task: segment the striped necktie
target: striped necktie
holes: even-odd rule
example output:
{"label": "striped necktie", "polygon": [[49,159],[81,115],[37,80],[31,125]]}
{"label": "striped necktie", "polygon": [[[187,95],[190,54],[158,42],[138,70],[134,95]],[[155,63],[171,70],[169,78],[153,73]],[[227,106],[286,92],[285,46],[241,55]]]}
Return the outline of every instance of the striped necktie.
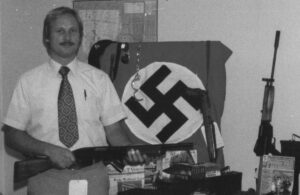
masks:
{"label": "striped necktie", "polygon": [[58,120],[59,134],[59,138],[62,143],[69,148],[73,146],[75,144],[79,137],[78,132],[77,117],[75,103],[72,89],[70,83],[69,83],[67,75],[70,70],[67,66],[62,66],[58,72],[62,75],[62,79],[58,96]]}

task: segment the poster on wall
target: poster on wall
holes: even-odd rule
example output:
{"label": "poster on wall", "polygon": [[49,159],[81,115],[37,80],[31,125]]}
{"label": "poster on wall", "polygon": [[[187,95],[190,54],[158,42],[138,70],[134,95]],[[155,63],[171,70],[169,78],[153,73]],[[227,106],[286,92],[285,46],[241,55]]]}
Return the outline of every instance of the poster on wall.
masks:
{"label": "poster on wall", "polygon": [[157,42],[157,0],[146,0],[106,1],[84,0],[73,0],[73,6],[78,12],[83,22],[84,28],[84,34],[82,42],[82,46],[80,50],[79,57],[81,60],[86,61],[89,51],[93,44],[100,40],[108,40],[124,42]]}

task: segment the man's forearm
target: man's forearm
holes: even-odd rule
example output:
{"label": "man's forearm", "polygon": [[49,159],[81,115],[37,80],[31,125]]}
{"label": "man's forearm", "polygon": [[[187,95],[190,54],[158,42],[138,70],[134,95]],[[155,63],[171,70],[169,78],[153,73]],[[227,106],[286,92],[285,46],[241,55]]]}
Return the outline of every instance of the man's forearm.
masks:
{"label": "man's forearm", "polygon": [[132,145],[132,144],[127,135],[125,131],[123,129],[127,127],[124,122],[125,121],[120,121],[118,122],[113,124],[105,127],[106,136],[108,141],[110,145],[115,146],[125,146]]}
{"label": "man's forearm", "polygon": [[23,154],[32,156],[41,155],[47,155],[47,149],[54,146],[51,145],[51,144],[37,140],[25,132],[14,128],[7,125],[4,125],[2,128],[5,134],[5,141],[7,146]]}

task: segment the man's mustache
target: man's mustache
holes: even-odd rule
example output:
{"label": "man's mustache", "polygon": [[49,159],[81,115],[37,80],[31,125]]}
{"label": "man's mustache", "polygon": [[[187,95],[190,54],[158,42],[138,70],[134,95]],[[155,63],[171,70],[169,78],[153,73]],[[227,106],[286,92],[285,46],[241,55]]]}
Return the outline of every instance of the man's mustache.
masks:
{"label": "man's mustache", "polygon": [[60,45],[65,46],[72,46],[76,43],[73,42],[68,41],[60,43]]}

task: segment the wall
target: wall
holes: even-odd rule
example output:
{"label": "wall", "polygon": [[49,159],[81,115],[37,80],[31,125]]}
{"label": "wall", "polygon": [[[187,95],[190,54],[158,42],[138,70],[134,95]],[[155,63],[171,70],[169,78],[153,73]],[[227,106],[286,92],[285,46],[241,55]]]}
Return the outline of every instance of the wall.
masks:
{"label": "wall", "polygon": [[[210,40],[220,40],[234,52],[226,64],[227,70],[227,91],[224,114],[222,120],[222,131],[225,142],[225,156],[226,164],[231,166],[232,170],[243,172],[243,190],[254,186],[254,170],[258,165],[258,159],[252,151],[257,137],[261,114],[260,113],[262,103],[264,84],[260,79],[270,76],[274,45],[275,31],[281,29],[281,37],[278,52],[275,74],[275,86],[276,90],[272,124],[274,128],[274,135],[277,139],[277,148],[280,149],[279,140],[290,138],[292,133],[300,133],[296,122],[300,116],[298,99],[300,99],[300,92],[295,84],[300,82],[300,55],[297,55],[300,47],[300,23],[295,20],[300,18],[300,3],[296,0],[285,1],[281,0],[197,0],[159,0],[159,25],[158,29],[159,41]],[[23,72],[43,62],[47,57],[41,41],[42,22],[47,11],[56,6],[63,5],[72,5],[70,0],[2,0],[2,29],[1,36],[3,49],[1,53],[0,75],[2,70],[2,94],[0,90],[0,105],[1,113],[6,113],[11,94],[17,79]],[[14,191],[12,183],[12,166],[15,158],[11,151],[6,150],[5,161],[0,160],[0,188],[5,185],[5,195],[16,194],[25,194],[24,188]],[[2,151],[0,145],[0,156]]]}
{"label": "wall", "polygon": [[276,148],[280,150],[279,140],[290,139],[292,133],[300,134],[298,123],[300,117],[299,106],[300,92],[298,83],[300,82],[300,57],[299,53],[300,47],[300,23],[296,20],[300,19],[300,2],[296,0],[285,1],[281,0],[224,0],[220,1],[214,0],[191,0],[187,1],[179,0],[162,0],[159,5],[159,41],[180,40],[220,40],[234,52],[226,64],[227,72],[227,91],[224,114],[222,120],[222,131],[225,142],[225,156],[226,164],[231,166],[231,169],[243,172],[243,188],[255,187],[254,170],[258,165],[258,160],[253,151],[258,132],[261,116],[262,102],[265,83],[260,80],[264,77],[270,77],[274,50],[275,30],[281,30],[281,36],[278,51],[275,72],[275,99],[272,123],[274,130],[274,135],[277,139]]}
{"label": "wall", "polygon": [[[2,72],[2,49],[1,38],[0,40],[0,119],[2,122],[3,112],[3,100],[2,102],[3,97],[2,88],[3,88],[2,83],[3,83]],[[3,134],[1,130],[0,132],[0,175],[4,175],[1,173],[4,173],[4,151]],[[0,195],[2,195],[1,193],[4,192],[4,177],[0,177],[0,191]],[[0,1],[0,13],[2,13],[2,1]],[[2,34],[2,25],[0,25],[0,38]],[[0,24],[2,24],[2,15],[0,15]]]}

